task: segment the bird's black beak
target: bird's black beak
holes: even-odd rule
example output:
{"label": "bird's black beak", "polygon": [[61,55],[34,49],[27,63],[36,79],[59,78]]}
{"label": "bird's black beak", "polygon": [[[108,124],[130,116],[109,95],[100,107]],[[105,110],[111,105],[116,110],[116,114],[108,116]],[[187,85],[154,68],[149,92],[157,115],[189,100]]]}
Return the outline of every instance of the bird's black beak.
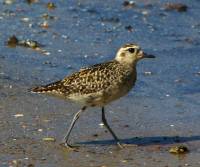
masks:
{"label": "bird's black beak", "polygon": [[150,54],[144,53],[143,54],[143,58],[155,58],[155,56]]}

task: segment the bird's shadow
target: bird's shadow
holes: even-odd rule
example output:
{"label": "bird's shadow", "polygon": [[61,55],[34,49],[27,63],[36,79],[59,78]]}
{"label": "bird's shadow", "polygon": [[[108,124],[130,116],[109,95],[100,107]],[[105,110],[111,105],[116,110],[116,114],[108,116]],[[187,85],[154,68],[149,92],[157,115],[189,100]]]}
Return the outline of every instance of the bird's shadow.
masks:
{"label": "bird's shadow", "polygon": [[[119,141],[123,144],[130,144],[141,146],[159,145],[165,145],[169,144],[182,143],[192,141],[196,141],[200,140],[200,136],[181,137],[179,137],[181,136],[157,136],[153,137],[136,137],[124,139],[122,139]],[[114,140],[97,140],[99,141],[94,141],[80,142],[77,144],[92,145],[112,145],[116,144],[116,141]]]}

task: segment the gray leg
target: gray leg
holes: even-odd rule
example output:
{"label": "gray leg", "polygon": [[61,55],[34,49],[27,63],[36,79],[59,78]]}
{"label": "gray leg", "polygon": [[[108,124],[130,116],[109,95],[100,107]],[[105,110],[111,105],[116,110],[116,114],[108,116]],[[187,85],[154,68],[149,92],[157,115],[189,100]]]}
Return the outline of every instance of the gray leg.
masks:
{"label": "gray leg", "polygon": [[81,113],[84,111],[85,111],[86,107],[85,105],[82,109],[77,112],[73,118],[73,119],[67,132],[66,136],[64,138],[65,142],[65,146],[70,147],[74,147],[72,146],[68,143],[68,141],[69,137],[72,130],[76,122],[79,118]]}
{"label": "gray leg", "polygon": [[107,122],[105,115],[105,111],[103,106],[102,109],[102,120],[104,124],[113,137],[117,142],[118,146],[120,146],[122,149],[122,144],[121,146],[120,142],[119,138],[118,138],[110,127],[108,123]]}

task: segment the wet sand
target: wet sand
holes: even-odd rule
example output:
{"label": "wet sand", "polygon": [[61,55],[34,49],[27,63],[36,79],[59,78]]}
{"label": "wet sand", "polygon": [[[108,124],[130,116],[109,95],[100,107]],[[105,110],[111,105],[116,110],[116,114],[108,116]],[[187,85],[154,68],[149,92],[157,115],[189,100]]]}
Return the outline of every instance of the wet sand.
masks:
{"label": "wet sand", "polygon": [[[148,2],[136,0],[134,4],[127,4],[122,1],[93,1],[89,0],[81,1],[54,1],[56,7],[48,10],[46,1],[29,4],[24,1],[15,1],[10,4],[6,4],[0,1],[0,35],[1,39],[0,54],[0,166],[5,167],[9,166],[18,167],[24,166],[31,167],[53,167],[57,166],[78,167],[110,167],[114,166],[125,167],[182,167],[186,166],[195,167],[200,167],[200,133],[199,124],[200,114],[199,110],[200,104],[200,63],[199,59],[200,47],[200,1],[180,1],[188,7],[186,11],[165,8],[168,1],[159,1],[149,0]],[[156,60],[144,60],[138,63],[138,79],[135,87],[128,95],[111,104],[106,107],[106,116],[112,128],[127,146],[123,149],[118,148],[111,136],[101,124],[101,115],[100,108],[90,108],[83,114],[74,129],[70,138],[71,142],[80,145],[78,152],[70,151],[60,145],[74,114],[79,110],[80,106],[67,101],[43,95],[32,94],[27,90],[32,87],[58,80],[82,67],[109,60],[113,58],[117,49],[123,44],[130,42],[135,42],[141,45],[146,52],[156,55]],[[45,51],[19,46],[11,48],[6,45],[6,41],[14,34],[19,40],[31,39],[44,45],[41,49]],[[170,147],[184,145],[189,149],[189,153],[181,155],[176,155],[169,153]],[[51,137],[56,141],[42,141],[47,137]]]}

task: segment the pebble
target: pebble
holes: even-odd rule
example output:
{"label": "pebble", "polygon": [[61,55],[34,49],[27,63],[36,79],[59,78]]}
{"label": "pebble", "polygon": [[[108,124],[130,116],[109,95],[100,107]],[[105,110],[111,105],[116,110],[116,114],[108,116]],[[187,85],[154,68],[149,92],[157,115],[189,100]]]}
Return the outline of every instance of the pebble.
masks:
{"label": "pebble", "polygon": [[150,71],[145,71],[144,74],[147,75],[152,75],[152,72]]}
{"label": "pebble", "polygon": [[102,123],[100,123],[99,126],[103,127],[105,125]]}
{"label": "pebble", "polygon": [[164,9],[167,10],[175,10],[179,12],[186,12],[188,7],[187,6],[187,5],[180,3],[167,3],[164,5]]}
{"label": "pebble", "polygon": [[16,118],[25,116],[22,114],[15,114],[14,117]]}
{"label": "pebble", "polygon": [[169,149],[169,152],[173,154],[184,154],[189,152],[188,148],[185,146],[183,145],[179,145],[181,146],[174,146]]}
{"label": "pebble", "polygon": [[46,141],[55,142],[57,140],[55,138],[51,137],[45,137],[41,140]]}

